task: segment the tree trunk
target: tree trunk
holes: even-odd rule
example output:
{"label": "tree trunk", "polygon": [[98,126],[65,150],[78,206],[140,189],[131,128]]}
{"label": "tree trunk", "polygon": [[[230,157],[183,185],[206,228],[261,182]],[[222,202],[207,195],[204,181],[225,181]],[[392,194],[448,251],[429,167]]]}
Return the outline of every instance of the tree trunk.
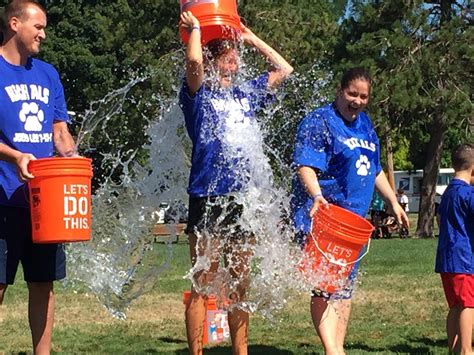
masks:
{"label": "tree trunk", "polygon": [[416,235],[422,237],[433,237],[433,230],[435,214],[435,201],[437,180],[444,140],[445,132],[444,121],[442,117],[438,116],[433,122],[433,127],[427,149],[427,155],[428,159],[423,170],[424,171],[422,185],[420,195],[420,202]]}
{"label": "tree trunk", "polygon": [[385,138],[386,144],[386,148],[387,170],[387,178],[390,185],[395,192],[394,170],[393,155],[393,148],[391,136],[390,132],[391,132],[390,124],[388,123],[387,122],[386,129]]}

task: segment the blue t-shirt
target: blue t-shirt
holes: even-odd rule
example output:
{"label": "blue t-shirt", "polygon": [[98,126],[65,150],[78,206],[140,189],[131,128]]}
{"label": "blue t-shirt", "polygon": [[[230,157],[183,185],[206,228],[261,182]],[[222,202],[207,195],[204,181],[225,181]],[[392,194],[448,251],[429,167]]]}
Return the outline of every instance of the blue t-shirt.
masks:
{"label": "blue t-shirt", "polygon": [[[317,169],[318,180],[324,197],[329,202],[347,209],[359,215],[364,217],[368,211],[374,190],[376,176],[381,172],[378,137],[368,116],[362,112],[351,122],[345,120],[335,108],[334,104],[329,104],[312,112],[300,123],[297,134],[293,160],[296,167],[305,166]],[[294,224],[297,231],[308,233],[310,229],[311,223],[309,212],[313,204],[313,200],[304,187],[299,178],[295,177],[293,184],[292,211]]]}
{"label": "blue t-shirt", "polygon": [[247,168],[247,158],[239,153],[239,146],[245,145],[246,132],[257,128],[257,122],[255,118],[255,112],[263,107],[273,97],[267,89],[268,79],[268,74],[264,74],[259,77],[244,84],[227,89],[212,89],[203,84],[193,97],[189,95],[188,87],[185,80],[182,87],[179,98],[189,136],[193,144],[188,192],[192,196],[197,197],[225,195],[230,192],[243,190],[249,178],[249,172]]}
{"label": "blue t-shirt", "polygon": [[436,257],[435,272],[474,274],[474,187],[459,179],[453,179],[443,194],[438,210],[440,221],[439,237]]}
{"label": "blue t-shirt", "polygon": [[[67,111],[63,89],[58,73],[53,66],[38,59],[30,58],[25,66],[11,65],[0,55],[0,142],[18,151],[33,154],[36,158],[40,158],[52,156],[54,148],[53,143],[53,121],[69,121]],[[0,160],[0,205],[9,206],[28,207],[28,193],[25,184],[19,180],[15,165],[4,161]]]}

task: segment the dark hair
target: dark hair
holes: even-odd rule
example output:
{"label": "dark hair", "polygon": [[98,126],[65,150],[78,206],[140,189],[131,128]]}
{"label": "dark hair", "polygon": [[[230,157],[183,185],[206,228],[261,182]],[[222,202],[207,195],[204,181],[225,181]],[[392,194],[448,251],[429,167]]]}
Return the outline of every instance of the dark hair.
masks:
{"label": "dark hair", "polygon": [[462,144],[457,147],[453,152],[451,157],[452,159],[452,164],[455,171],[466,170],[471,168],[474,164],[474,144],[468,144]]}
{"label": "dark hair", "polygon": [[8,24],[10,19],[14,17],[20,18],[25,15],[25,10],[28,5],[33,5],[37,7],[46,14],[46,9],[42,6],[40,2],[36,0],[10,0],[6,6],[2,9],[0,19],[0,39],[3,44],[4,36],[8,28]]}
{"label": "dark hair", "polygon": [[230,40],[214,39],[209,42],[205,45],[206,51],[206,59],[209,60],[213,60],[226,53],[231,50],[236,48],[236,44],[235,42]]}
{"label": "dark hair", "polygon": [[372,83],[372,79],[370,74],[368,70],[362,67],[355,67],[346,71],[343,75],[340,82],[340,89],[344,89],[348,87],[352,81],[360,79],[366,81],[371,87]]}

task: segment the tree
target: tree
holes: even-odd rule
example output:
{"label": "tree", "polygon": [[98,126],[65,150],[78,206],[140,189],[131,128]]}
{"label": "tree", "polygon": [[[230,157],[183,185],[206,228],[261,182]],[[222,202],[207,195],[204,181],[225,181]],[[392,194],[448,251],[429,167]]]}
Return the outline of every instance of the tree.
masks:
{"label": "tree", "polygon": [[[464,17],[456,15],[456,6],[463,7],[453,1],[443,0],[431,6],[422,1],[402,0],[386,2],[375,0],[371,1],[354,1],[353,15],[342,23],[341,40],[335,52],[335,61],[341,60],[342,65],[363,65],[369,67],[374,74],[375,80],[371,110],[379,126],[390,127],[389,135],[405,137],[410,143],[410,154],[415,164],[415,168],[423,167],[424,175],[417,231],[418,236],[432,236],[433,230],[435,189],[438,169],[443,158],[444,143],[462,139],[472,139],[467,128],[469,120],[473,115],[473,106],[469,96],[470,86],[466,69],[473,66],[473,57],[468,45],[473,41],[474,32]],[[385,138],[382,131],[381,138]]]}

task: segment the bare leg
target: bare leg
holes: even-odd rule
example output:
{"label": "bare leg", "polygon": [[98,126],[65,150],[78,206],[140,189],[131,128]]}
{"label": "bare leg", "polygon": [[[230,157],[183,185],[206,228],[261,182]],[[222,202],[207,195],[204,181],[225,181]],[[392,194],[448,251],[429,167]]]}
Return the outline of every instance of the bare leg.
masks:
{"label": "bare leg", "polygon": [[334,355],[338,354],[337,341],[338,324],[339,318],[333,305],[328,303],[326,299],[322,297],[312,297],[310,306],[313,323],[318,335],[321,340],[326,355]]}
{"label": "bare leg", "polygon": [[463,308],[460,310],[459,321],[459,338],[458,343],[460,343],[460,354],[472,354],[472,328],[473,330],[472,323],[473,319],[472,314],[472,308]]}
{"label": "bare leg", "polygon": [[450,352],[459,352],[460,348],[458,340],[459,330],[459,319],[460,309],[458,305],[450,308],[447,316],[446,323],[446,329],[448,340],[448,348]]}
{"label": "bare leg", "polygon": [[32,282],[27,283],[29,292],[28,314],[30,327],[32,335],[34,354],[39,355],[50,354],[54,317],[54,313],[55,299],[53,282],[42,282],[40,283]]}
{"label": "bare leg", "polygon": [[7,286],[6,284],[0,284],[0,305],[4,304],[3,303],[4,296]]}
{"label": "bare leg", "polygon": [[[204,324],[206,317],[206,299],[195,291],[193,287],[191,291],[191,295],[185,311],[187,337],[190,354],[197,355],[201,355],[203,351],[203,343],[202,343],[204,328]],[[197,236],[191,232],[189,235],[189,241],[191,260],[193,267],[196,262],[198,251],[201,256],[205,254],[205,243],[200,243],[199,248],[197,245]],[[212,273],[218,269],[219,261],[211,263],[211,271],[204,274],[203,271],[194,276],[205,283],[208,277],[212,277]]]}
{"label": "bare leg", "polygon": [[344,347],[344,342],[346,334],[349,319],[351,311],[351,299],[346,299],[337,301],[337,305],[336,312],[338,316],[337,333],[337,338],[336,342],[339,355],[345,354]]}
{"label": "bare leg", "polygon": [[186,306],[185,316],[186,320],[187,337],[189,349],[190,354],[197,355],[201,355],[203,350],[203,343],[202,343],[204,327],[204,323],[206,316],[206,312],[205,301],[204,297],[196,293],[193,288],[191,292],[191,296],[189,302]]}
{"label": "bare leg", "polygon": [[[250,258],[252,257],[253,253],[251,246],[254,245],[254,241],[248,241],[247,245],[240,240],[227,244],[225,248],[225,262],[233,278],[238,280],[237,289],[237,296],[240,300],[244,300],[246,296],[246,292],[249,284]],[[248,354],[248,339],[249,315],[246,311],[239,309],[233,309],[229,314],[229,325],[234,355],[244,355]]]}

